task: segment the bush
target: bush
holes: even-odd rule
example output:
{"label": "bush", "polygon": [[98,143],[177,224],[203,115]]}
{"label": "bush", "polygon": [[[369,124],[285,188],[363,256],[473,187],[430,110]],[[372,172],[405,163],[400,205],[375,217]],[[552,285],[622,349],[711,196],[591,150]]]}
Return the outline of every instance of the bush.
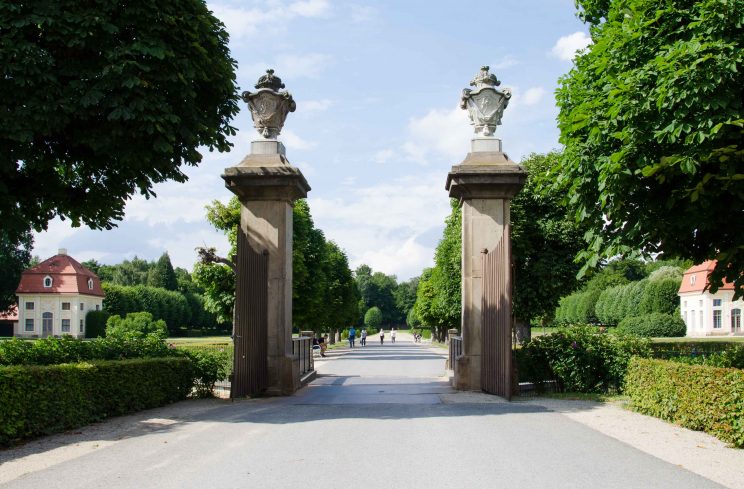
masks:
{"label": "bush", "polygon": [[685,336],[686,332],[686,326],[679,314],[671,314],[653,313],[640,316],[629,317],[620,322],[617,329],[618,331],[629,334],[633,334],[644,337],[678,337]]}
{"label": "bush", "polygon": [[104,310],[99,311],[91,310],[86,314],[85,325],[85,337],[88,338],[104,337],[105,335],[106,323],[111,314]]}
{"label": "bush", "polygon": [[664,279],[656,281],[649,281],[644,290],[639,305],[639,309],[642,314],[656,313],[673,314],[675,310],[679,307],[679,300],[678,293],[680,286],[681,280],[677,279]]}
{"label": "bush", "polygon": [[631,336],[599,333],[599,329],[591,327],[575,327],[559,330],[553,334],[536,337],[516,352],[516,356],[520,380],[534,382],[539,389],[544,381],[556,381],[559,390],[577,392],[604,392],[621,389],[628,362],[633,355],[650,356],[649,341]]}
{"label": "bush", "polygon": [[168,327],[175,330],[190,323],[191,315],[189,303],[182,293],[159,288],[139,285],[135,286],[123,286],[106,283],[102,283],[103,288],[106,295],[103,302],[103,308],[111,314],[123,316],[129,313],[145,311],[150,313],[155,320],[164,320]]}
{"label": "bush", "polygon": [[232,348],[225,348],[221,349],[192,347],[180,349],[192,362],[193,374],[195,381],[195,395],[198,397],[211,397],[214,386],[217,381],[223,380],[227,379],[232,370]]}
{"label": "bush", "polygon": [[656,281],[668,279],[673,279],[680,283],[683,277],[684,273],[682,268],[676,266],[664,265],[651,272],[648,277],[649,281]]}
{"label": "bush", "polygon": [[106,337],[126,337],[130,336],[137,337],[145,337],[151,334],[164,340],[168,335],[168,330],[166,324],[163,320],[154,321],[152,314],[145,312],[138,312],[134,313],[128,313],[125,318],[115,315],[111,316],[107,321],[106,326]]}
{"label": "bush", "polygon": [[0,445],[7,446],[20,439],[59,432],[80,426],[109,417],[160,406],[184,399],[189,395],[192,387],[191,361],[186,358],[159,358],[121,361],[106,361],[48,366],[16,366],[0,367],[0,433]]}
{"label": "bush", "polygon": [[721,351],[710,353],[697,352],[693,355],[681,356],[676,356],[669,358],[669,360],[682,363],[705,365],[724,368],[733,368],[744,369],[744,345],[735,345]]}
{"label": "bush", "polygon": [[667,361],[635,358],[631,360],[625,380],[625,393],[630,397],[630,406],[637,411],[669,421],[690,429],[707,432],[737,447],[744,447],[744,371],[738,369],[718,368],[699,365],[685,365],[681,363]]}

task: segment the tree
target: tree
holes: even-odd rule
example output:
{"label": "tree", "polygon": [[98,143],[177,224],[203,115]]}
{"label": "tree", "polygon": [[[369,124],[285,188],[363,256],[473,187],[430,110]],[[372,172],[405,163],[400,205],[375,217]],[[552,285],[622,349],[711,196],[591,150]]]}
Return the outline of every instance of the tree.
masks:
{"label": "tree", "polygon": [[153,264],[144,259],[140,259],[135,255],[132,260],[125,260],[120,264],[111,266],[110,282],[117,285],[133,286],[136,285],[147,285],[149,277],[150,270],[153,266]]}
{"label": "tree", "polygon": [[345,253],[332,241],[327,241],[326,246],[326,255],[327,259],[325,263],[327,284],[325,291],[325,300],[327,315],[324,319],[324,326],[331,330],[340,330],[356,322],[360,295],[348,264],[348,259]]}
{"label": "tree", "polygon": [[744,69],[744,56],[741,13],[744,9],[744,0],[681,0],[669,3],[652,0],[576,0],[582,18],[589,23],[593,45],[575,59],[575,67],[561,79],[556,100],[560,109],[558,120],[565,151],[560,165],[554,168],[546,181],[555,180],[555,187],[566,195],[578,221],[590,225],[585,248],[579,255],[586,270],[615,255],[663,253],[665,257],[689,258],[698,263],[710,258],[719,260],[710,277],[710,291],[715,292],[724,279],[734,283],[736,296],[744,294],[744,226],[732,224],[744,219],[744,147],[744,85],[741,74]]}
{"label": "tree", "polygon": [[413,308],[416,301],[416,293],[419,281],[419,277],[415,277],[407,281],[399,283],[393,292],[396,308],[400,318],[398,322],[402,323],[404,321],[410,325],[408,321],[410,312]]}
{"label": "tree", "polygon": [[158,287],[173,291],[178,290],[178,281],[173,267],[167,252],[165,252],[158,260],[148,273],[148,278],[147,285],[154,287]]}
{"label": "tree", "polygon": [[560,153],[554,151],[546,154],[532,153],[521,163],[528,175],[524,188],[515,196],[511,203],[510,215],[512,228],[512,249],[514,272],[514,313],[520,337],[529,337],[529,326],[532,319],[551,319],[560,297],[578,285],[577,276],[580,267],[575,263],[575,256],[582,249],[581,240],[586,229],[576,223],[566,206],[561,201],[563,195],[541,185],[541,179],[560,163]]}
{"label": "tree", "polygon": [[7,238],[12,245],[20,245],[28,229],[44,230],[55,215],[95,229],[111,229],[123,216],[126,202],[135,192],[154,197],[153,184],[169,180],[186,181],[182,166],[196,166],[202,160],[201,148],[226,152],[231,146],[227,138],[236,133],[230,122],[238,111],[235,76],[236,61],[231,58],[225,26],[209,11],[204,0],[175,0],[168,2],[145,2],[42,0],[31,2],[4,2],[0,4],[0,60],[4,75],[0,79],[0,209]]}
{"label": "tree", "polygon": [[0,232],[0,312],[8,310],[12,305],[16,304],[16,297],[15,292],[20,282],[22,272],[30,266],[32,257],[31,253],[33,246],[33,237],[30,232],[26,232],[21,235],[20,239],[13,239],[4,227]]}
{"label": "tree", "polygon": [[364,325],[368,328],[376,330],[379,329],[382,324],[383,320],[383,316],[381,311],[378,307],[374,306],[367,310],[364,317]]}
{"label": "tree", "polygon": [[382,314],[383,320],[383,324],[388,324],[401,323],[404,319],[401,315],[396,306],[395,291],[398,285],[395,276],[387,275],[381,272],[373,272],[369,266],[363,264],[358,267],[355,273],[355,281],[361,297],[359,309],[360,319],[358,325],[363,324],[364,315],[368,309],[375,306],[379,308]]}

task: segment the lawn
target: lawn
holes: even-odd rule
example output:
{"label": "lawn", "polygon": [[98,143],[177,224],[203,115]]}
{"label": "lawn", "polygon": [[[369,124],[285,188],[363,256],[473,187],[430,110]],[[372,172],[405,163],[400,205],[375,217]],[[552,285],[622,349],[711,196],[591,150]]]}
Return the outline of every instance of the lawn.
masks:
{"label": "lawn", "polygon": [[169,337],[165,342],[177,345],[193,345],[216,344],[232,343],[232,338],[228,335],[226,336],[219,336],[197,337]]}

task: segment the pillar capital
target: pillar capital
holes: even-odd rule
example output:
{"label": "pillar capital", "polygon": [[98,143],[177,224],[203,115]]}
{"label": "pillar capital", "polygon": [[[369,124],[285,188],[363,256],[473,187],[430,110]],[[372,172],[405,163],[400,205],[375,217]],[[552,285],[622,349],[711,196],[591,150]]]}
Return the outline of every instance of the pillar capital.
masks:
{"label": "pillar capital", "polygon": [[508,155],[500,151],[472,151],[461,164],[453,166],[448,175],[445,188],[449,191],[449,196],[460,200],[475,199],[512,199],[524,185],[527,175],[522,167],[509,159]]}
{"label": "pillar capital", "polygon": [[225,181],[225,186],[243,202],[248,201],[274,200],[291,202],[306,197],[310,187],[304,176],[298,168],[292,166],[288,164],[275,164],[282,160],[286,161],[282,154],[272,155],[250,155],[244,161],[248,160],[256,165],[242,165],[226,168],[222,177]]}

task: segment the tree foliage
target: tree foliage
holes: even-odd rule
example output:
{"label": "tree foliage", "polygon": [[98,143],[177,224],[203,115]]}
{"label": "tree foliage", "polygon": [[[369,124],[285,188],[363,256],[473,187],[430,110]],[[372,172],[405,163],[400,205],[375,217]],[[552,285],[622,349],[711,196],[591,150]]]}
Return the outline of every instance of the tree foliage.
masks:
{"label": "tree foliage", "polygon": [[170,260],[168,253],[166,251],[158,260],[153,267],[151,267],[148,273],[147,285],[154,287],[158,287],[173,291],[178,290],[178,282],[175,271]]}
{"label": "tree foliage", "polygon": [[582,18],[591,24],[592,45],[575,59],[575,67],[561,79],[557,92],[558,120],[565,151],[560,165],[548,177],[567,197],[578,220],[591,226],[581,258],[585,270],[598,265],[603,258],[632,254],[661,252],[666,256],[688,258],[698,263],[711,258],[719,261],[710,278],[712,292],[722,285],[723,278],[735,284],[737,296],[744,292],[744,227],[736,224],[744,219],[744,149],[741,144],[744,127],[744,85],[741,74],[744,69],[744,0],[680,0],[672,2],[649,0],[576,0]]}
{"label": "tree foliage", "polygon": [[238,113],[235,62],[230,56],[225,26],[209,11],[204,0],[173,0],[165,2],[145,2],[42,0],[30,2],[0,2],[0,66],[4,67],[0,83],[0,206],[0,213],[11,242],[16,244],[28,229],[43,230],[54,216],[70,219],[75,227],[83,223],[95,229],[110,228],[123,217],[125,202],[136,192],[153,197],[153,184],[169,180],[186,181],[182,166],[195,166],[202,161],[201,149],[229,151],[228,137],[236,133],[229,121]]}
{"label": "tree foliage", "polygon": [[110,316],[107,320],[106,325],[106,337],[111,338],[145,337],[152,335],[162,340],[168,336],[168,330],[165,321],[161,320],[153,320],[153,315],[147,312],[136,312],[134,313],[129,313],[124,317],[117,315]]}
{"label": "tree foliage", "polygon": [[379,329],[382,324],[383,320],[383,316],[381,311],[378,307],[374,306],[367,310],[364,316],[364,325],[368,328],[376,330]]}
{"label": "tree foliage", "polygon": [[14,304],[16,304],[16,297],[15,292],[20,282],[22,272],[31,265],[31,253],[33,245],[33,235],[29,232],[24,232],[19,239],[12,239],[7,230],[3,227],[0,231],[0,312],[6,311]]}

